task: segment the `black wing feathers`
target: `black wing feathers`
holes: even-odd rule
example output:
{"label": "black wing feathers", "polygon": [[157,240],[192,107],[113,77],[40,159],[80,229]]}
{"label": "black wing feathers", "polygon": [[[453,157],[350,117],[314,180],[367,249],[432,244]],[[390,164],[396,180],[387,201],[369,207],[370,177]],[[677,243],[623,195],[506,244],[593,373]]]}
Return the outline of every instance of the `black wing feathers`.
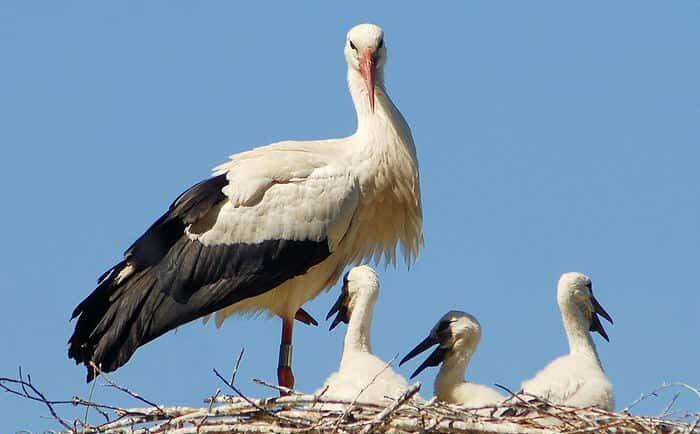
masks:
{"label": "black wing feathers", "polygon": [[[318,241],[268,240],[258,243],[221,244],[206,246],[186,236],[184,231],[188,224],[198,224],[217,211],[227,198],[220,190],[228,183],[224,175],[219,175],[195,185],[176,199],[167,212],[156,221],[126,252],[125,259],[113,267],[96,288],[73,312],[73,317],[78,317],[74,333],[69,341],[69,357],[87,365],[93,361],[105,371],[113,371],[128,361],[137,348],[178,326],[253,296],[259,295],[306,271],[330,255],[327,240]],[[121,280],[116,277],[127,267],[132,267],[133,272]],[[88,382],[93,378],[92,370],[88,368]]]}
{"label": "black wing feathers", "polygon": [[148,230],[128,248],[124,255],[140,266],[147,266],[157,263],[182,235],[187,224],[193,223],[210,211],[217,204],[223,202],[226,198],[222,191],[227,183],[226,175],[222,174],[198,183],[179,196],[171,205],[168,211],[155,222]]}
{"label": "black wing feathers", "polygon": [[[72,318],[77,317],[81,312],[94,309],[97,300],[105,298],[105,294],[110,293],[112,285],[119,274],[127,265],[127,261],[137,271],[158,263],[183,234],[187,222],[192,222],[198,217],[203,215],[218,202],[224,201],[226,197],[221,190],[227,183],[226,175],[224,174],[200,182],[184,192],[171,205],[168,211],[164,214],[140,237],[124,253],[124,259],[101,275],[98,280],[99,287],[75,308],[72,314]],[[106,280],[108,285],[102,285]]]}

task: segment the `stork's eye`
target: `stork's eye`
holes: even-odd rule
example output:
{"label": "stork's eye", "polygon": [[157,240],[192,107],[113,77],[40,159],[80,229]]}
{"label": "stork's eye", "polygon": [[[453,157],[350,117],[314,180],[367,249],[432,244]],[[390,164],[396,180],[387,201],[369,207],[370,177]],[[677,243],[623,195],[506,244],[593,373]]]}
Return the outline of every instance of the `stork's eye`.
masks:
{"label": "stork's eye", "polygon": [[354,45],[352,41],[348,40],[350,46],[353,50],[357,51],[357,49],[355,45]]}
{"label": "stork's eye", "polygon": [[377,46],[377,49],[381,49],[383,46],[383,40],[382,38]]}

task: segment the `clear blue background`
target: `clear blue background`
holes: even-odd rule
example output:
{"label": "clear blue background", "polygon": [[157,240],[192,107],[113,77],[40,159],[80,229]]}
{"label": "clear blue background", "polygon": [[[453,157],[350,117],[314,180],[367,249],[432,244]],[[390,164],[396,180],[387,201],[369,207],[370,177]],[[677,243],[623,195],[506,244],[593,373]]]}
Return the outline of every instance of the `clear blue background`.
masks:
{"label": "clear blue background", "polygon": [[[282,139],[335,137],[352,133],[356,122],[345,82],[344,35],[353,24],[369,21],[384,26],[389,54],[386,79],[391,96],[411,124],[420,155],[426,244],[415,267],[381,270],[382,288],[373,328],[375,352],[386,359],[409,350],[446,310],[457,308],[477,315],[485,334],[467,375],[476,382],[504,384],[514,388],[567,348],[554,296],[558,274],[576,269],[592,276],[599,298],[615,319],[609,345],[596,337],[604,366],[614,384],[619,408],[665,381],[679,380],[699,385],[700,131],[700,1],[497,2],[484,0],[413,8],[380,2],[144,2],[3,2],[0,6],[0,166],[2,246],[0,253],[0,376],[14,376],[20,364],[51,399],[89,394],[82,369],[66,359],[66,341],[73,328],[68,318],[74,306],[94,288],[95,280],[183,189],[209,175],[209,169],[233,153]],[[274,394],[250,381],[254,377],[274,380],[279,336],[279,319],[229,320],[221,330],[195,322],[146,346],[113,378],[161,404],[196,404],[220,386],[210,368],[228,373],[240,348],[246,347],[238,382],[246,393],[258,396]],[[337,367],[344,326],[328,334],[326,322],[319,328],[296,327],[295,371],[299,390],[312,391]],[[0,394],[0,433],[56,427],[42,406]],[[337,296],[336,287],[306,306],[320,320]],[[139,405],[100,386],[95,392],[96,400]],[[638,411],[655,414],[671,399],[669,393]],[[686,392],[677,406],[698,411],[700,401]],[[421,375],[424,396],[431,396],[434,369]],[[409,375],[415,363],[399,370]]]}

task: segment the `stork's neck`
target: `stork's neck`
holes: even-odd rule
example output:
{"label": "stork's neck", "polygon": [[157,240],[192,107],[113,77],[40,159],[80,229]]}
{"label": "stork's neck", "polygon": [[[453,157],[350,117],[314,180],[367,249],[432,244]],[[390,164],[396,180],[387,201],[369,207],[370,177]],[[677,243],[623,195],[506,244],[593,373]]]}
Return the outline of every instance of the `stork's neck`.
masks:
{"label": "stork's neck", "polygon": [[564,306],[562,309],[562,317],[569,344],[570,354],[584,356],[593,359],[600,365],[598,354],[596,348],[589,331],[590,326],[589,321],[585,317],[582,311],[576,306]]}
{"label": "stork's neck", "polygon": [[[356,69],[348,68],[348,79],[349,89],[356,109],[358,121],[357,130],[352,137],[352,141],[355,146],[350,150],[356,163],[362,166],[360,172],[360,182],[373,178],[377,171],[384,169],[394,172],[394,175],[408,183],[417,203],[421,200],[417,183],[418,173],[418,165],[415,146],[409,126],[389,97],[384,87],[382,71],[377,71],[375,79],[375,108],[372,112],[364,79]],[[391,168],[383,167],[391,164]]]}
{"label": "stork's neck", "polygon": [[443,361],[435,381],[435,389],[443,391],[456,386],[465,382],[466,370],[468,364],[471,357],[471,353],[458,353],[454,351],[450,351]]}
{"label": "stork's neck", "polygon": [[371,352],[370,333],[374,304],[374,297],[358,297],[352,309],[344,341],[344,356],[352,353],[361,352]]}
{"label": "stork's neck", "polygon": [[383,77],[383,71],[377,70],[375,77],[375,102],[374,113],[372,111],[365,82],[363,78],[359,72],[353,68],[348,68],[348,83],[350,92],[353,100],[357,115],[358,122],[356,135],[372,135],[382,131],[386,131],[388,127],[399,128],[407,128],[405,121],[389,97],[384,86]]}

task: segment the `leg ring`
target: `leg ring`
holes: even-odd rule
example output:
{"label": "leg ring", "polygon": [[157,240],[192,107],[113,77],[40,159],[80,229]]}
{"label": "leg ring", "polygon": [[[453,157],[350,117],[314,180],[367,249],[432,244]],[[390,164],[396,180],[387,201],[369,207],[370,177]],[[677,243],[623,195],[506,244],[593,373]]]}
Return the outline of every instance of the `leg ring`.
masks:
{"label": "leg ring", "polygon": [[280,368],[291,368],[293,348],[291,344],[281,344],[280,346],[278,366]]}

